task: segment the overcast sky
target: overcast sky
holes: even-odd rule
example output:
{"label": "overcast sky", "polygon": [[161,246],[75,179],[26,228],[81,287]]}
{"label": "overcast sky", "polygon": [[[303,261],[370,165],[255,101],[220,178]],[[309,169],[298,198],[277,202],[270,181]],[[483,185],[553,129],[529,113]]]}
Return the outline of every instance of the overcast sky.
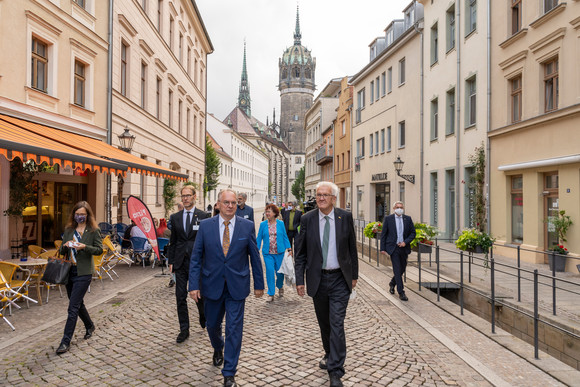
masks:
{"label": "overcast sky", "polygon": [[376,37],[384,35],[384,29],[394,19],[403,19],[402,11],[412,0],[303,0],[299,2],[295,0],[195,0],[214,47],[214,52],[208,56],[208,97],[207,110],[221,120],[236,106],[242,69],[244,38],[247,46],[247,67],[251,98],[252,115],[265,123],[267,115],[271,123],[273,107],[276,109],[277,123],[280,116],[280,95],[277,89],[278,79],[278,62],[286,48],[293,45],[297,3],[300,8],[300,26],[302,37],[302,45],[308,48],[316,59],[315,79],[317,87],[315,98],[331,79],[355,74],[369,62],[369,45]]}

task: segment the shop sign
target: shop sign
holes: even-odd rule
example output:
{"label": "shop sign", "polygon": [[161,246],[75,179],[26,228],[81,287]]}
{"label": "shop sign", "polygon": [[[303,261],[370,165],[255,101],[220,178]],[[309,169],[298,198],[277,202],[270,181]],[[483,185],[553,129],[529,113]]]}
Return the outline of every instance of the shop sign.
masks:
{"label": "shop sign", "polygon": [[372,181],[379,181],[386,180],[388,179],[387,175],[389,174],[387,173],[378,173],[380,174],[376,174],[372,175]]}

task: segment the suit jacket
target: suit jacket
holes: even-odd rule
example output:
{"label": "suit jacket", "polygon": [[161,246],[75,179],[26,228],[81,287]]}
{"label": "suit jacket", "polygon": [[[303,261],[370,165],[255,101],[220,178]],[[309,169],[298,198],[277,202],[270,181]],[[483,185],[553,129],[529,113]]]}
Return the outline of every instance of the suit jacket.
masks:
{"label": "suit jacket", "polygon": [[[302,212],[296,208],[293,221],[293,226],[295,232],[298,228],[299,227],[302,214]],[[289,230],[289,226],[290,216],[291,211],[285,210],[282,214],[283,219],[285,228],[287,230]]]}
{"label": "suit jacket", "polygon": [[[304,274],[306,271],[306,289],[309,296],[314,297],[317,292],[321,278],[322,272],[322,248],[320,238],[319,215],[319,210],[314,211],[310,211],[301,217],[299,240],[295,261],[296,285],[304,285]],[[352,280],[358,279],[358,259],[353,219],[351,213],[339,208],[334,208],[335,216],[336,247],[338,260],[341,271],[347,283],[350,290],[352,291]]]}
{"label": "suit jacket", "polygon": [[[390,255],[392,255],[397,245],[397,232],[395,218],[396,214],[391,214],[384,218],[381,236],[381,251],[385,251]],[[405,250],[408,255],[411,251],[410,243],[415,237],[416,233],[413,221],[410,216],[403,215],[403,224],[404,228],[403,232],[403,236],[405,244]]]}
{"label": "suit jacket", "polygon": [[192,218],[191,225],[191,229],[186,232],[184,228],[184,215],[185,211],[183,210],[171,215],[170,219],[172,226],[170,237],[170,243],[168,247],[168,263],[173,265],[175,271],[181,267],[189,268],[189,261],[197,233],[198,232],[192,228],[195,226],[200,224],[201,220],[208,218],[209,214],[197,208],[195,208]]}
{"label": "suit jacket", "polygon": [[202,221],[198,232],[191,257],[189,277],[189,291],[200,290],[200,279],[202,296],[212,300],[219,300],[223,292],[224,286],[227,286],[231,297],[236,300],[245,299],[250,293],[250,262],[251,264],[255,290],[264,290],[264,283],[261,259],[256,242],[254,223],[241,217],[236,216],[233,234],[227,256],[224,255],[222,245],[220,241],[219,215]]}
{"label": "suit jacket", "polygon": [[[76,257],[77,263],[77,276],[88,275],[92,275],[94,271],[94,266],[93,255],[99,255],[103,253],[101,233],[99,229],[90,229],[87,227],[81,238],[80,242],[86,245],[85,249],[77,251]],[[70,259],[69,251],[71,250],[65,245],[68,241],[73,240],[74,229],[67,228],[64,232],[62,242],[60,249],[60,253]]]}
{"label": "suit jacket", "polygon": [[[283,221],[277,219],[276,224],[277,252],[278,254],[283,253],[287,249],[291,247],[284,225]],[[268,221],[266,220],[261,222],[257,238],[257,247],[262,249],[262,254],[270,254],[269,249],[270,246],[269,235]]]}

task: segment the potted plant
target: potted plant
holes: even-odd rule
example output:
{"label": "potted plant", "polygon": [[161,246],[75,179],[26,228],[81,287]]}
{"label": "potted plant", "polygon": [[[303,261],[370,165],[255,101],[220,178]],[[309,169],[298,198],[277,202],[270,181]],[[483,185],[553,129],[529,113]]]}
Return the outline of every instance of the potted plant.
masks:
{"label": "potted plant", "polygon": [[378,238],[378,237],[382,231],[382,223],[380,222],[372,222],[368,224],[365,227],[363,232],[365,236],[372,239],[374,238]]}
{"label": "potted plant", "polygon": [[414,226],[415,226],[416,235],[410,245],[413,250],[416,251],[420,250],[422,254],[423,253],[432,253],[433,238],[438,235],[438,231],[436,227],[423,223],[416,222]]}
{"label": "potted plant", "polygon": [[488,234],[482,231],[475,229],[467,229],[462,231],[462,232],[458,238],[455,242],[455,245],[461,250],[485,254],[484,264],[487,268],[488,253],[496,238],[493,238]]}
{"label": "potted plant", "polygon": [[565,214],[565,210],[560,210],[555,217],[550,217],[545,221],[552,225],[557,234],[558,240],[558,244],[550,248],[548,251],[553,251],[554,254],[548,254],[548,261],[550,270],[553,270],[553,266],[555,263],[555,271],[561,272],[565,271],[566,263],[566,255],[568,254],[568,250],[564,247],[563,242],[567,242],[566,235],[569,228],[573,223],[570,216]]}
{"label": "potted plant", "polygon": [[548,251],[553,251],[554,254],[549,254],[548,258],[550,270],[554,270],[554,263],[555,265],[555,271],[560,272],[565,271],[566,261],[566,255],[570,252],[562,245],[555,245]]}

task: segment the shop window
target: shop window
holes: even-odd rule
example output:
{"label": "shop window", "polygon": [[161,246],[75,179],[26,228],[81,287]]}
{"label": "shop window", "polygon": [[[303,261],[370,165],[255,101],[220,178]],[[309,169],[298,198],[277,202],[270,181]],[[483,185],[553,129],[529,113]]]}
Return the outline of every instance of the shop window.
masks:
{"label": "shop window", "polygon": [[511,177],[511,237],[512,243],[523,244],[523,177],[520,175]]}

